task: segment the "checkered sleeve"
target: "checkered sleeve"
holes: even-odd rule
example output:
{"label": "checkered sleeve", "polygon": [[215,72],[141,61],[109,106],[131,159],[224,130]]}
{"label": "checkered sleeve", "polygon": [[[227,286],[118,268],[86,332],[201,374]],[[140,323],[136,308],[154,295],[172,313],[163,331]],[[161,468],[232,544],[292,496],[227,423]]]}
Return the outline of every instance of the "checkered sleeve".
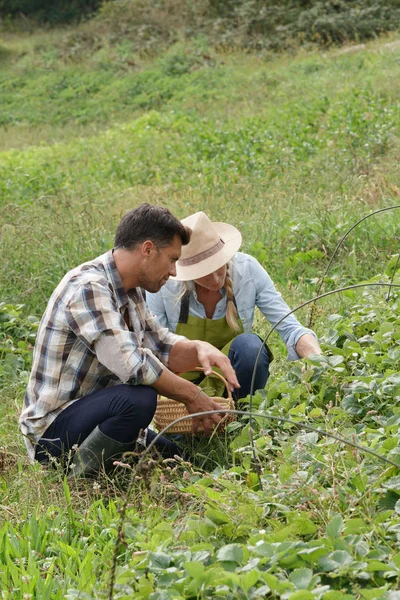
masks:
{"label": "checkered sleeve", "polygon": [[156,316],[146,307],[145,317],[147,326],[146,329],[146,336],[145,343],[164,365],[168,366],[170,353],[173,345],[180,340],[187,340],[184,336],[174,334],[170,332],[168,328],[162,326]]}
{"label": "checkered sleeve", "polygon": [[150,385],[160,377],[163,369],[162,365],[155,355],[143,345],[144,332],[131,332],[126,325],[117,305],[113,295],[108,287],[100,282],[91,282],[84,285],[69,299],[65,313],[68,325],[73,332],[85,346],[89,347],[103,365],[118,376],[123,383]]}

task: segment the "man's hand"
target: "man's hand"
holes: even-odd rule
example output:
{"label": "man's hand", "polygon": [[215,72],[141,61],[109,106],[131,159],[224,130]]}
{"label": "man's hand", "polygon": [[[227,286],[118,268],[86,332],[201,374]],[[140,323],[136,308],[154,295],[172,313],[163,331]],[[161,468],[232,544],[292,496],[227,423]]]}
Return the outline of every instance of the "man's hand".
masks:
{"label": "man's hand", "polygon": [[220,368],[228,383],[232,392],[234,388],[239,388],[240,385],[237,379],[236,374],[227,356],[226,356],[209,343],[201,341],[195,341],[197,348],[197,353],[199,365],[202,367],[206,376],[210,375],[212,370],[212,366],[216,366]]}
{"label": "man's hand", "polygon": [[[199,388],[196,393],[195,397],[185,403],[188,414],[194,414],[200,412],[219,409],[223,410],[224,409],[209,397]],[[204,430],[205,436],[210,436],[213,430],[220,422],[223,416],[223,413],[220,414],[216,413],[214,414],[199,416],[192,419],[192,432],[195,433],[199,430]]]}
{"label": "man's hand", "polygon": [[180,340],[173,345],[169,359],[169,368],[176,373],[180,373],[194,369],[199,366],[203,368],[206,376],[211,374],[212,367],[215,366],[220,368],[224,376],[227,381],[231,391],[236,388],[240,387],[234,370],[229,360],[223,353],[207,342],[196,340]]}
{"label": "man's hand", "polygon": [[[199,388],[192,383],[174,374],[170,371],[165,369],[160,376],[152,385],[159,394],[175,400],[184,404],[189,414],[193,414],[197,412],[205,412],[211,410],[223,410],[223,407],[219,406],[214,400],[210,398]],[[220,414],[216,414],[200,416],[192,419],[192,429],[194,432],[203,427],[205,436],[210,436],[215,427],[219,424],[224,413]]]}

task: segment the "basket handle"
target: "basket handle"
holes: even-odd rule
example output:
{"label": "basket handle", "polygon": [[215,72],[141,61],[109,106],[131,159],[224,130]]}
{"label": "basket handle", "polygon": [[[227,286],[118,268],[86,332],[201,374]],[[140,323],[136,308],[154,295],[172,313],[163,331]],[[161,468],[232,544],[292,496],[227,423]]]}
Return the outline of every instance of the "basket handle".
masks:
{"label": "basket handle", "polygon": [[[212,370],[210,374],[220,379],[224,384],[226,388],[229,400],[232,400],[232,394],[227,381],[222,375],[217,372]],[[196,367],[195,370],[202,371],[204,372],[204,368],[200,367]]]}

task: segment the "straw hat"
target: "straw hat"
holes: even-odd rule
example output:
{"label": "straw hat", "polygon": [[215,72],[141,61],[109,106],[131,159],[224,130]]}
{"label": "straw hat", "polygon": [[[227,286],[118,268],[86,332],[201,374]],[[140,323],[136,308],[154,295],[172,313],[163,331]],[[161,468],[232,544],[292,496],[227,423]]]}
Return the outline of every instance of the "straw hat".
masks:
{"label": "straw hat", "polygon": [[192,233],[190,241],[188,245],[182,247],[182,253],[180,258],[176,264],[177,276],[170,279],[184,281],[189,281],[203,277],[217,270],[225,264],[233,257],[240,247],[242,242],[242,238],[241,234],[234,226],[220,222],[212,222],[204,212],[198,212],[180,221],[186,226],[192,229]]}

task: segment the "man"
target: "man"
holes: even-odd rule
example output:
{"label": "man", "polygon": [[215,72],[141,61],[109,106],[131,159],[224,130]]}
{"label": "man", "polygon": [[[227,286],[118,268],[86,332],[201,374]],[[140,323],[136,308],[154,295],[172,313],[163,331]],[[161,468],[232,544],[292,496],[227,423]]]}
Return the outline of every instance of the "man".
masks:
{"label": "man", "polygon": [[[117,228],[114,249],[68,272],[53,293],[41,321],[33,356],[33,364],[20,421],[20,426],[31,458],[45,463],[50,457],[61,458],[75,445],[79,445],[72,464],[75,475],[93,474],[98,471],[103,459],[107,466],[111,458],[133,449],[140,432],[147,428],[155,413],[158,392],[183,403],[191,414],[215,409],[219,406],[192,383],[175,375],[201,365],[208,374],[212,365],[220,366],[231,388],[238,387],[236,376],[227,358],[208,343],[190,340],[168,332],[147,309],[142,291],[156,292],[176,271],[175,264],[181,255],[181,247],[190,241],[190,232],[166,208],[143,204],[125,215]],[[202,425],[208,435],[222,418],[217,414],[194,418],[193,431]],[[174,446],[164,438],[160,447],[165,456],[174,453]]]}

